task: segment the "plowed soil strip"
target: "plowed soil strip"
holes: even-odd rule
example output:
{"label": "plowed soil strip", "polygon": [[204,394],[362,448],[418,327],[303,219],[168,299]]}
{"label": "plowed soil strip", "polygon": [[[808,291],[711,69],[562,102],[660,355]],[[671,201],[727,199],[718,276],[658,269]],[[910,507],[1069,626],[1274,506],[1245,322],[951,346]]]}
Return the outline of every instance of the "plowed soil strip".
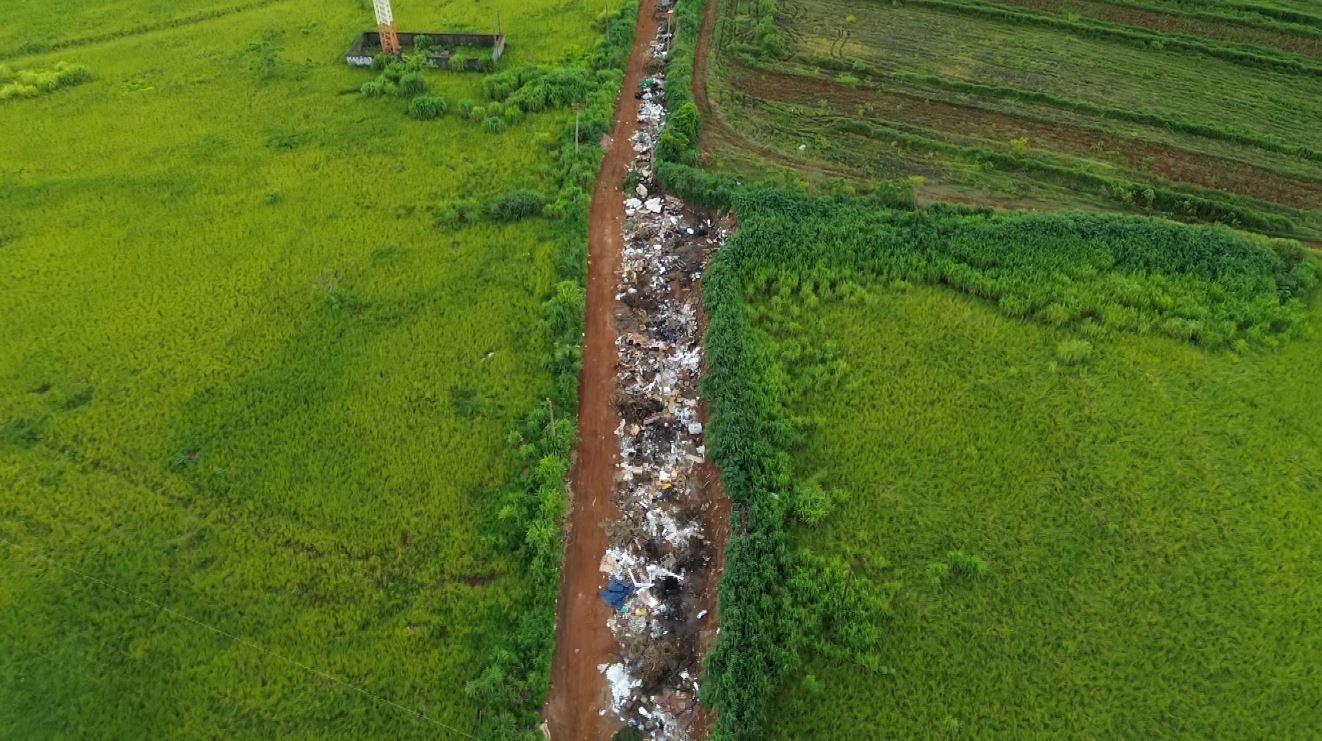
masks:
{"label": "plowed soil strip", "polygon": [[600,712],[609,706],[605,685],[596,667],[615,655],[614,641],[606,621],[608,610],[598,598],[599,563],[607,544],[601,524],[617,517],[611,498],[618,446],[615,433],[620,420],[612,404],[616,369],[615,329],[612,320],[617,304],[615,297],[623,243],[622,182],[634,155],[630,140],[636,128],[636,102],[632,95],[643,78],[655,22],[657,0],[643,0],[639,12],[636,35],[615,115],[614,129],[595,187],[590,213],[589,258],[583,364],[580,382],[579,445],[571,478],[571,504],[568,539],[562,571],[550,689],[544,716],[553,741],[596,741],[609,738],[619,725],[612,716]]}

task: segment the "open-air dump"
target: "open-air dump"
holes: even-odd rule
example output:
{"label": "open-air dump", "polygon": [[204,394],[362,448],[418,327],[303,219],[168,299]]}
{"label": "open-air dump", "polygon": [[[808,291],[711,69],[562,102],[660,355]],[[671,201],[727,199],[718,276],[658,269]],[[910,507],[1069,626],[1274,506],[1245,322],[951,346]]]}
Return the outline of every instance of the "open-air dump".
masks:
{"label": "open-air dump", "polygon": [[[622,517],[606,524],[609,546],[599,566],[607,581],[600,597],[611,608],[610,627],[620,649],[619,661],[599,666],[612,693],[610,707],[625,723],[652,738],[691,739],[699,688],[699,633],[704,624],[715,555],[702,523],[711,507],[698,470],[706,458],[698,388],[702,364],[700,341],[701,278],[709,257],[727,236],[727,227],[688,211],[680,200],[664,195],[654,179],[654,151],[666,118],[664,71],[644,79],[638,91],[638,127],[632,138],[634,158],[623,208],[625,241],[616,319],[618,360],[616,404],[621,420],[617,431],[620,452],[614,497]],[[660,26],[648,52],[653,60],[665,60],[671,38],[667,24]]]}

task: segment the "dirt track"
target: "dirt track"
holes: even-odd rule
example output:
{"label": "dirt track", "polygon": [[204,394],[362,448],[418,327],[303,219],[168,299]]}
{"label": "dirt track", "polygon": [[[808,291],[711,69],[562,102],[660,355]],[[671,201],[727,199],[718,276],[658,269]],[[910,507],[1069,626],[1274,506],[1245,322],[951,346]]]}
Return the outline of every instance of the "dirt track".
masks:
{"label": "dirt track", "polygon": [[614,433],[620,420],[611,400],[615,387],[616,364],[615,297],[623,242],[622,183],[634,156],[630,139],[636,127],[636,100],[631,96],[644,76],[649,41],[653,38],[657,0],[641,1],[635,39],[617,107],[613,132],[596,184],[591,207],[583,367],[580,379],[579,443],[571,479],[571,507],[567,547],[561,573],[555,647],[548,698],[544,714],[553,741],[601,741],[610,737],[618,726],[611,715],[599,713],[606,706],[605,683],[596,666],[613,660],[616,646],[607,624],[608,609],[596,595],[602,581],[598,566],[607,545],[602,523],[617,517],[611,496],[619,446]]}

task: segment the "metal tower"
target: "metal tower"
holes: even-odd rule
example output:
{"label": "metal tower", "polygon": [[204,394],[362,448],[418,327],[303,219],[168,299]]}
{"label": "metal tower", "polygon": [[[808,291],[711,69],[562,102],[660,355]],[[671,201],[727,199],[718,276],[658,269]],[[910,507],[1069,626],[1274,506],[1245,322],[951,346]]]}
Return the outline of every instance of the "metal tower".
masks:
{"label": "metal tower", "polygon": [[394,23],[390,0],[374,0],[374,7],[379,30],[382,53],[398,55],[402,51]]}

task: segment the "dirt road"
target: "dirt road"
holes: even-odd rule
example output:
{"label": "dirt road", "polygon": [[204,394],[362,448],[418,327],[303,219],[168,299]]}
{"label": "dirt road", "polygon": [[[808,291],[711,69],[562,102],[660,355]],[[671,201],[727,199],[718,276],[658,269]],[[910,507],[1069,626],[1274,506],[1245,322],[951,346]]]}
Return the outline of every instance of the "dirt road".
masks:
{"label": "dirt road", "polygon": [[609,611],[596,594],[603,582],[598,566],[607,545],[601,524],[618,516],[610,499],[619,447],[614,433],[620,420],[611,400],[615,387],[616,362],[615,299],[623,241],[622,182],[633,159],[631,137],[636,128],[637,102],[633,96],[645,74],[649,43],[654,35],[657,0],[643,0],[640,6],[635,40],[616,110],[613,133],[596,185],[591,206],[583,368],[580,380],[579,439],[575,465],[571,475],[571,507],[567,548],[562,568],[554,655],[549,694],[544,714],[552,741],[603,741],[611,736],[618,726],[612,715],[599,713],[607,706],[606,687],[596,666],[614,660],[615,644],[606,621]]}

